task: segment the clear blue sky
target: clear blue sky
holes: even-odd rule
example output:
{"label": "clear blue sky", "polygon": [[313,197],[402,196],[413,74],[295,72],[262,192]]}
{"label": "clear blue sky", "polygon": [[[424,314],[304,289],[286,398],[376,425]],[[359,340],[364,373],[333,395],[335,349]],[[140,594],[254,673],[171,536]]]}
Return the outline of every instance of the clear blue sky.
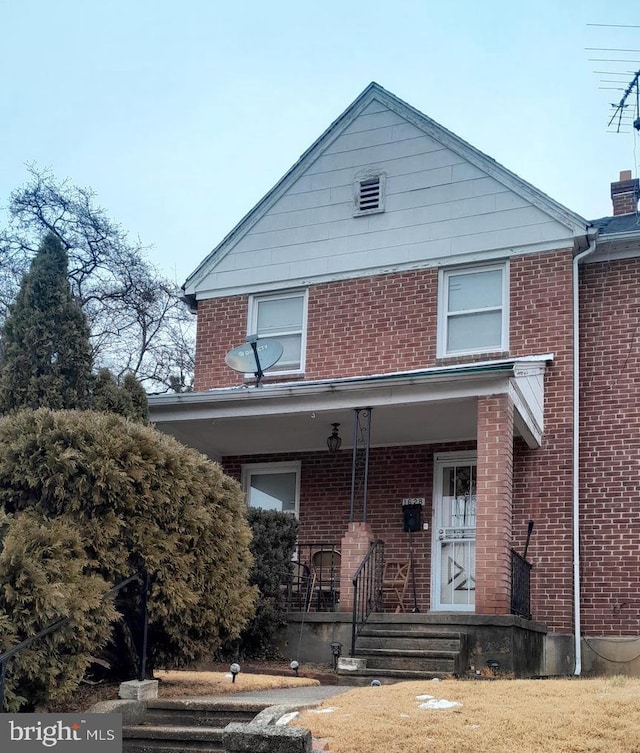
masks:
{"label": "clear blue sky", "polygon": [[94,189],[111,217],[152,248],[150,259],[180,283],[328,125],[373,79],[573,210],[590,219],[610,213],[609,185],[623,168],[638,174],[637,133],[607,134],[608,103],[620,100],[621,92],[600,90],[596,70],[629,71],[628,82],[640,63],[617,64],[589,62],[589,57],[615,57],[640,62],[640,53],[618,54],[589,52],[586,47],[640,49],[640,28],[602,28],[588,24],[640,24],[638,0],[457,1],[407,0],[358,2],[289,0],[221,2],[214,0],[102,0],[0,0],[0,206],[6,205],[11,190],[26,182],[25,162],[50,167],[57,176]]}

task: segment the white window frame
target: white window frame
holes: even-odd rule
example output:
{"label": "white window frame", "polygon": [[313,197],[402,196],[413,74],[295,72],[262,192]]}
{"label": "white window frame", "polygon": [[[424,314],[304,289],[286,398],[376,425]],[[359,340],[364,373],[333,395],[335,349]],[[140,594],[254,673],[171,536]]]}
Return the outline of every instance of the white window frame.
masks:
{"label": "white window frame", "polygon": [[241,485],[245,495],[246,507],[250,507],[250,499],[251,477],[254,475],[266,475],[271,474],[296,473],[295,492],[295,505],[294,516],[299,519],[300,495],[301,461],[291,461],[289,462],[255,463],[243,464],[241,467]]}
{"label": "white window frame", "polygon": [[[386,173],[380,170],[368,168],[357,173],[354,180],[353,189],[354,211],[354,216],[360,216],[372,214],[381,213],[385,211],[386,192]],[[379,179],[379,199],[378,206],[373,208],[365,209],[360,209],[360,195],[361,183],[375,178]]]}
{"label": "white window frame", "polygon": [[[478,353],[507,352],[509,347],[509,264],[507,260],[496,263],[440,269],[439,274],[437,358],[454,357]],[[448,301],[449,277],[454,275],[485,272],[502,270],[502,305],[493,309],[482,309],[478,311],[485,311],[501,309],[501,343],[487,347],[477,347],[464,350],[447,351],[448,322],[449,318]],[[476,309],[469,309],[466,313],[474,313]],[[458,316],[464,312],[457,312]]]}
{"label": "white window frame", "polygon": [[[269,300],[283,300],[291,298],[303,298],[303,308],[301,328],[300,359],[300,364],[298,368],[283,370],[264,369],[266,374],[280,375],[303,374],[305,370],[306,358],[307,328],[308,302],[308,289],[299,289],[294,291],[255,294],[249,295],[247,330],[247,336],[258,334],[258,316],[259,302]],[[277,340],[279,335],[285,335],[298,334],[299,330],[290,330],[268,335],[268,339],[273,339]]]}

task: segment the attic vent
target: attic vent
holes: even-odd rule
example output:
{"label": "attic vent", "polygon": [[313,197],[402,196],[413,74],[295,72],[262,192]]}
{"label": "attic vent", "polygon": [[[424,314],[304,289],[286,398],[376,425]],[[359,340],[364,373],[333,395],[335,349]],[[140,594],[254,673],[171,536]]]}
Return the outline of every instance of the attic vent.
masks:
{"label": "attic vent", "polygon": [[378,209],[380,205],[380,180],[379,175],[375,177],[360,182],[360,188],[359,203],[358,207],[360,211],[364,211],[372,209]]}
{"label": "attic vent", "polygon": [[356,180],[354,188],[355,200],[355,214],[369,214],[384,211],[384,175],[380,174],[372,175]]}

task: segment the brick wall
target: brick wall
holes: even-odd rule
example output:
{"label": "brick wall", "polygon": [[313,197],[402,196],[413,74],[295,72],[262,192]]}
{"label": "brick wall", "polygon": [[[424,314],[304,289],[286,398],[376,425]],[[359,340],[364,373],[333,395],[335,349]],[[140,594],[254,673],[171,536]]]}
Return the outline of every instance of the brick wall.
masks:
{"label": "brick wall", "polygon": [[[545,434],[542,448],[532,451],[521,441],[514,442],[513,465],[512,544],[522,553],[529,518],[536,522],[528,558],[533,562],[532,603],[534,617],[554,631],[570,632],[572,625],[571,456],[572,384],[571,251],[513,257],[510,262],[510,356],[553,353],[554,359],[545,378]],[[436,366],[437,270],[425,270],[312,286],[309,292],[309,331],[306,378],[320,378]],[[431,522],[433,452],[444,450],[440,445],[396,448],[374,448],[370,462],[370,499],[369,518],[375,532],[387,541],[387,558],[401,559],[407,555],[407,535],[402,532],[401,497],[424,496],[429,500],[424,519]],[[351,453],[343,452],[334,457],[326,453],[270,458],[252,456],[248,462],[302,458],[302,537],[339,542],[348,518]],[[209,349],[197,355],[197,390],[238,383],[238,377],[223,364],[224,353],[245,336],[247,297],[200,302],[198,344]],[[431,534],[416,535],[416,578],[421,610],[429,607]],[[238,475],[240,459],[225,458],[225,466]],[[448,450],[475,448],[475,442],[465,447],[458,444]],[[492,356],[482,353],[481,361]]]}
{"label": "brick wall", "polygon": [[[437,269],[334,282],[311,286],[309,290],[307,338],[306,379],[317,379],[387,372],[418,368],[435,361],[437,325]],[[226,352],[243,341],[246,333],[248,299],[246,295],[199,301],[196,364],[196,391],[238,384],[240,378],[223,363]]]}
{"label": "brick wall", "polygon": [[572,257],[569,252],[524,257],[511,260],[511,342],[512,354],[520,355],[549,352],[555,355],[545,377],[545,423],[542,447],[532,451],[521,440],[514,443],[513,512],[513,547],[523,553],[528,520],[533,520],[535,525],[528,556],[533,565],[532,580],[532,612],[535,619],[547,625],[551,632],[568,632],[572,631],[572,606],[573,592],[572,569],[572,347]]}
{"label": "brick wall", "polygon": [[224,357],[229,350],[245,341],[247,332],[248,295],[230,297],[198,302],[194,390],[199,391],[207,390],[213,387],[231,386],[239,383],[240,376],[225,365]]}
{"label": "brick wall", "polygon": [[[445,363],[479,360],[507,355],[503,353],[483,354],[479,357],[436,359],[438,279],[437,269],[423,270],[341,281],[309,286],[306,379],[318,379],[418,369]],[[566,304],[570,302],[570,288],[566,288],[568,270],[570,276],[570,251],[514,257],[510,262],[511,310],[510,355],[528,355],[552,350],[558,339],[557,325],[563,330]],[[246,334],[248,297],[244,295],[199,301],[196,364],[196,391],[239,384],[240,376],[229,369],[224,362],[226,352],[243,341]],[[559,322],[554,318],[559,309],[564,309]]]}
{"label": "brick wall", "polygon": [[513,416],[513,404],[508,394],[479,399],[478,405],[477,448],[477,517],[476,546],[476,613],[481,614],[509,614],[511,602],[511,570],[510,553],[512,537]]}
{"label": "brick wall", "polygon": [[[427,611],[430,601],[430,576],[433,481],[433,454],[439,452],[474,449],[476,443],[451,443],[447,444],[386,448],[371,448],[370,463],[367,518],[374,534],[385,541],[385,558],[396,560],[407,560],[409,556],[409,536],[403,530],[402,498],[425,496],[426,502],[422,520],[429,523],[429,530],[413,534],[417,602],[421,611]],[[226,472],[239,480],[242,462],[279,462],[285,460],[301,460],[300,542],[321,541],[338,545],[347,528],[349,516],[351,478],[351,451],[340,451],[333,456],[330,452],[225,458],[222,462]],[[413,607],[413,596],[409,588],[405,602],[408,611]],[[356,520],[361,519],[361,510],[357,510]]]}
{"label": "brick wall", "polygon": [[640,630],[640,356],[638,345],[640,326],[640,259],[631,259],[585,265],[581,278],[581,442],[581,534],[583,629],[587,635],[615,635],[638,634]]}

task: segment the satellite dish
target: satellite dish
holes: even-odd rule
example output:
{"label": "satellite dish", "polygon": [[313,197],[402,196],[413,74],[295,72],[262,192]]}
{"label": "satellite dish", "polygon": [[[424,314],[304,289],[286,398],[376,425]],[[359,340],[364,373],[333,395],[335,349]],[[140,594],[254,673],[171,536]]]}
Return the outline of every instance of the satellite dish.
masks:
{"label": "satellite dish", "polygon": [[260,339],[255,335],[247,337],[247,342],[233,349],[226,354],[225,361],[230,368],[241,373],[254,373],[257,378],[256,386],[259,386],[264,374],[263,370],[269,368],[277,363],[282,356],[284,348],[280,341],[272,339]]}

